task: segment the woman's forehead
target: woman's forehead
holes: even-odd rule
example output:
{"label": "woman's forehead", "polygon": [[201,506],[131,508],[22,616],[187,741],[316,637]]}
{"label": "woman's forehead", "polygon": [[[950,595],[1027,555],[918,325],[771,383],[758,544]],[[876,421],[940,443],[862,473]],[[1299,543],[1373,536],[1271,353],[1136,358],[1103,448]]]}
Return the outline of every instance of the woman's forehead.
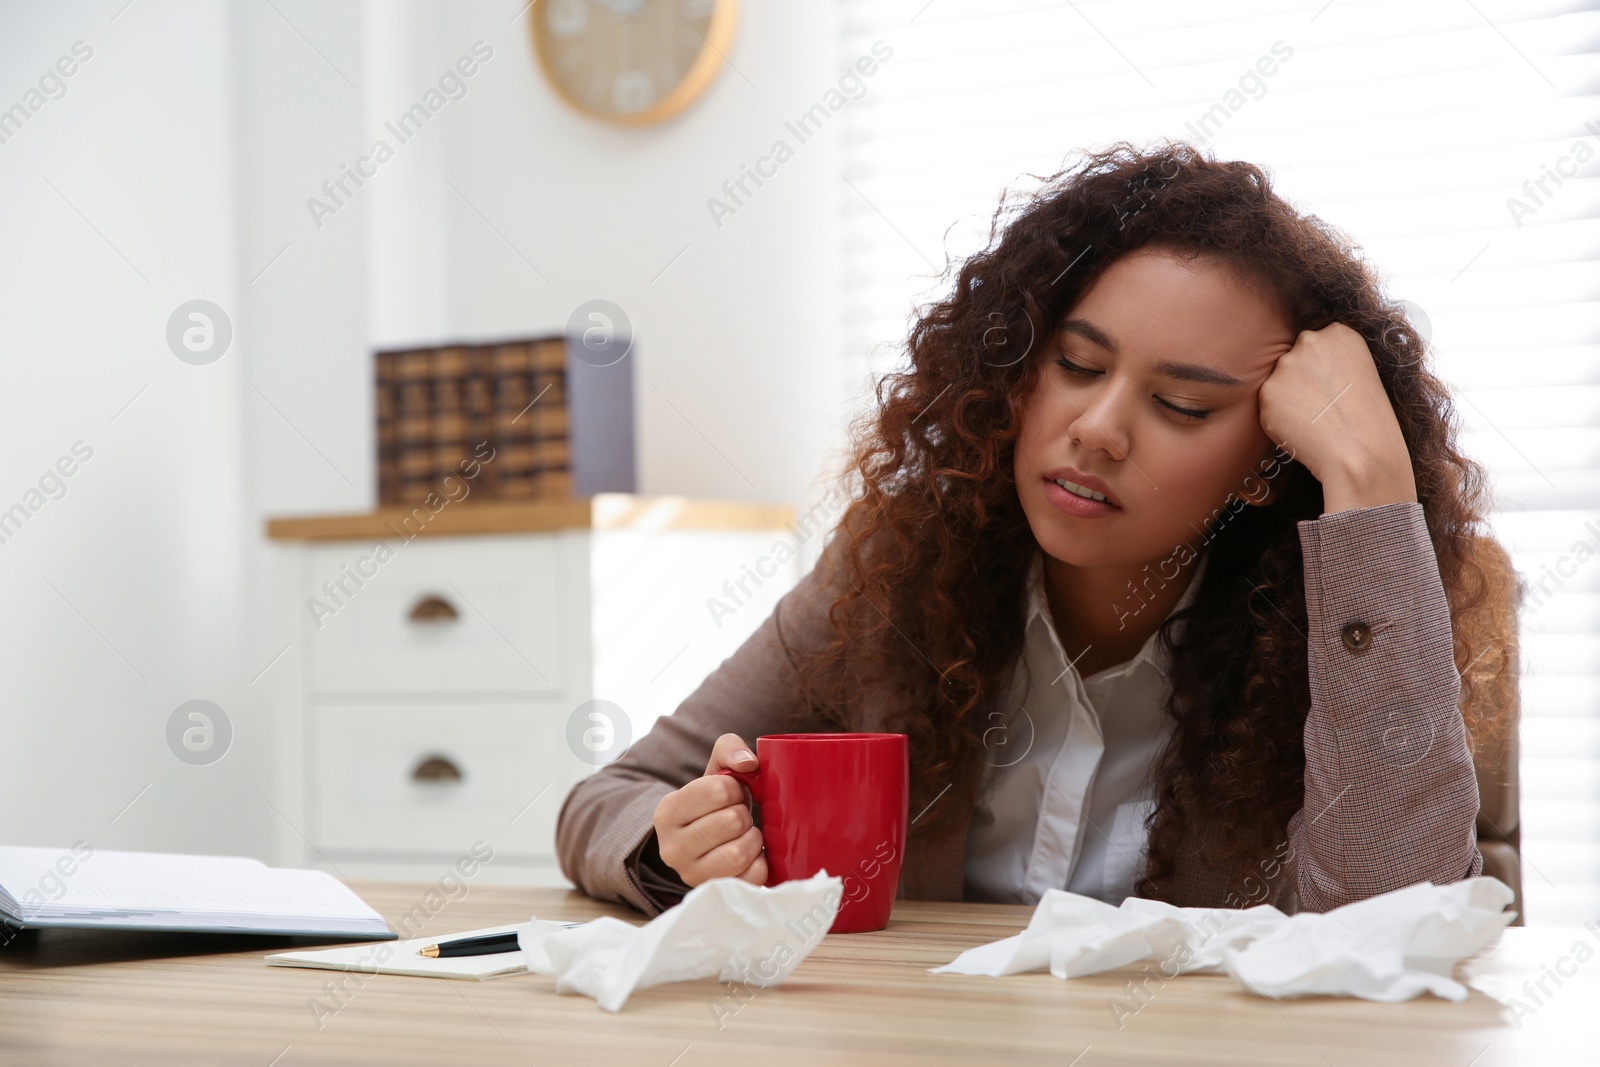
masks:
{"label": "woman's forehead", "polygon": [[1125,256],[1110,266],[1089,288],[1057,326],[1058,336],[1104,349],[1117,358],[1146,363],[1210,363],[1235,376],[1249,378],[1264,374],[1293,344],[1296,334],[1285,320],[1276,294],[1210,256],[1185,261],[1164,253],[1143,251]]}

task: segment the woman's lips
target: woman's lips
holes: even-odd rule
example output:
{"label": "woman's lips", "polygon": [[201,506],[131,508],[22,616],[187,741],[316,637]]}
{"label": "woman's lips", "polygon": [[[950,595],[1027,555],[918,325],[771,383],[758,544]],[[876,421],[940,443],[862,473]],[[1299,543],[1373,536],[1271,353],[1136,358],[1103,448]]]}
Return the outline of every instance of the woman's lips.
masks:
{"label": "woman's lips", "polygon": [[1123,510],[1109,503],[1081,497],[1065,489],[1052,479],[1045,478],[1044,494],[1049,503],[1060,512],[1071,517],[1086,518],[1099,518],[1117,513]]}

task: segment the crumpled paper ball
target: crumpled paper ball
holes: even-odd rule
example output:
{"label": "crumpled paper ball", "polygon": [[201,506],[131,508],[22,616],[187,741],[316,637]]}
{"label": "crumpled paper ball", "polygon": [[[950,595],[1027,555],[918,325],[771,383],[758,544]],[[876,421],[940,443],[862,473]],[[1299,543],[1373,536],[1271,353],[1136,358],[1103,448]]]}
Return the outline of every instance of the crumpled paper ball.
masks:
{"label": "crumpled paper ball", "polygon": [[1515,898],[1512,890],[1497,878],[1478,877],[1442,886],[1424,882],[1320,913],[1287,914],[1267,904],[1247,909],[1184,908],[1133,896],[1118,906],[1058,889],[1046,891],[1023,933],[965,951],[931,973],[1000,976],[1048,969],[1054,977],[1069,978],[1115,969],[1144,960],[1157,960],[1166,977],[1187,973],[1227,973],[1248,990],[1267,997],[1342,995],[1377,1001],[1402,1001],[1427,992],[1452,1001],[1465,1000],[1468,990],[1450,976],[1455,964],[1492,942],[1516,914],[1502,910]]}
{"label": "crumpled paper ball", "polygon": [[680,903],[640,926],[606,916],[574,928],[536,918],[519,928],[518,939],[530,972],[556,976],[556,992],[589,995],[606,1011],[619,1011],[633,991],[658,984],[712,977],[767,987],[785,980],[827,934],[843,898],[842,879],[822,871],[810,878],[764,888],[736,878],[716,878],[691,889]]}

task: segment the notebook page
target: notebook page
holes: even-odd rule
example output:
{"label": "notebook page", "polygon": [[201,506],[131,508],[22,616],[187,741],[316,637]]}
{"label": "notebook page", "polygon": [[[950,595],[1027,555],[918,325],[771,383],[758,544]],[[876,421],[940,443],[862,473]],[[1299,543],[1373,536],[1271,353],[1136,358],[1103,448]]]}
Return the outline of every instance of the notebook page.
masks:
{"label": "notebook page", "polygon": [[64,853],[59,849],[0,848],[0,881],[17,901],[20,918],[142,912],[373,920],[378,916],[345,886],[324,872],[268,868],[257,859],[99,850],[77,863],[72,875],[49,879],[46,874]]}

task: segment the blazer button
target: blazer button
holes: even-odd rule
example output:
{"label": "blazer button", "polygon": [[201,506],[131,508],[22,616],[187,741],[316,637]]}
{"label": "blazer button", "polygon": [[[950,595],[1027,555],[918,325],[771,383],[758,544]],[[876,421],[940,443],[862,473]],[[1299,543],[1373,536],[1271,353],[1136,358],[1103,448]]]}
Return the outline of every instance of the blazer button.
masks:
{"label": "blazer button", "polygon": [[1359,652],[1370,646],[1372,637],[1371,630],[1365,622],[1353,622],[1344,626],[1342,630],[1342,641],[1345,647],[1352,652]]}

